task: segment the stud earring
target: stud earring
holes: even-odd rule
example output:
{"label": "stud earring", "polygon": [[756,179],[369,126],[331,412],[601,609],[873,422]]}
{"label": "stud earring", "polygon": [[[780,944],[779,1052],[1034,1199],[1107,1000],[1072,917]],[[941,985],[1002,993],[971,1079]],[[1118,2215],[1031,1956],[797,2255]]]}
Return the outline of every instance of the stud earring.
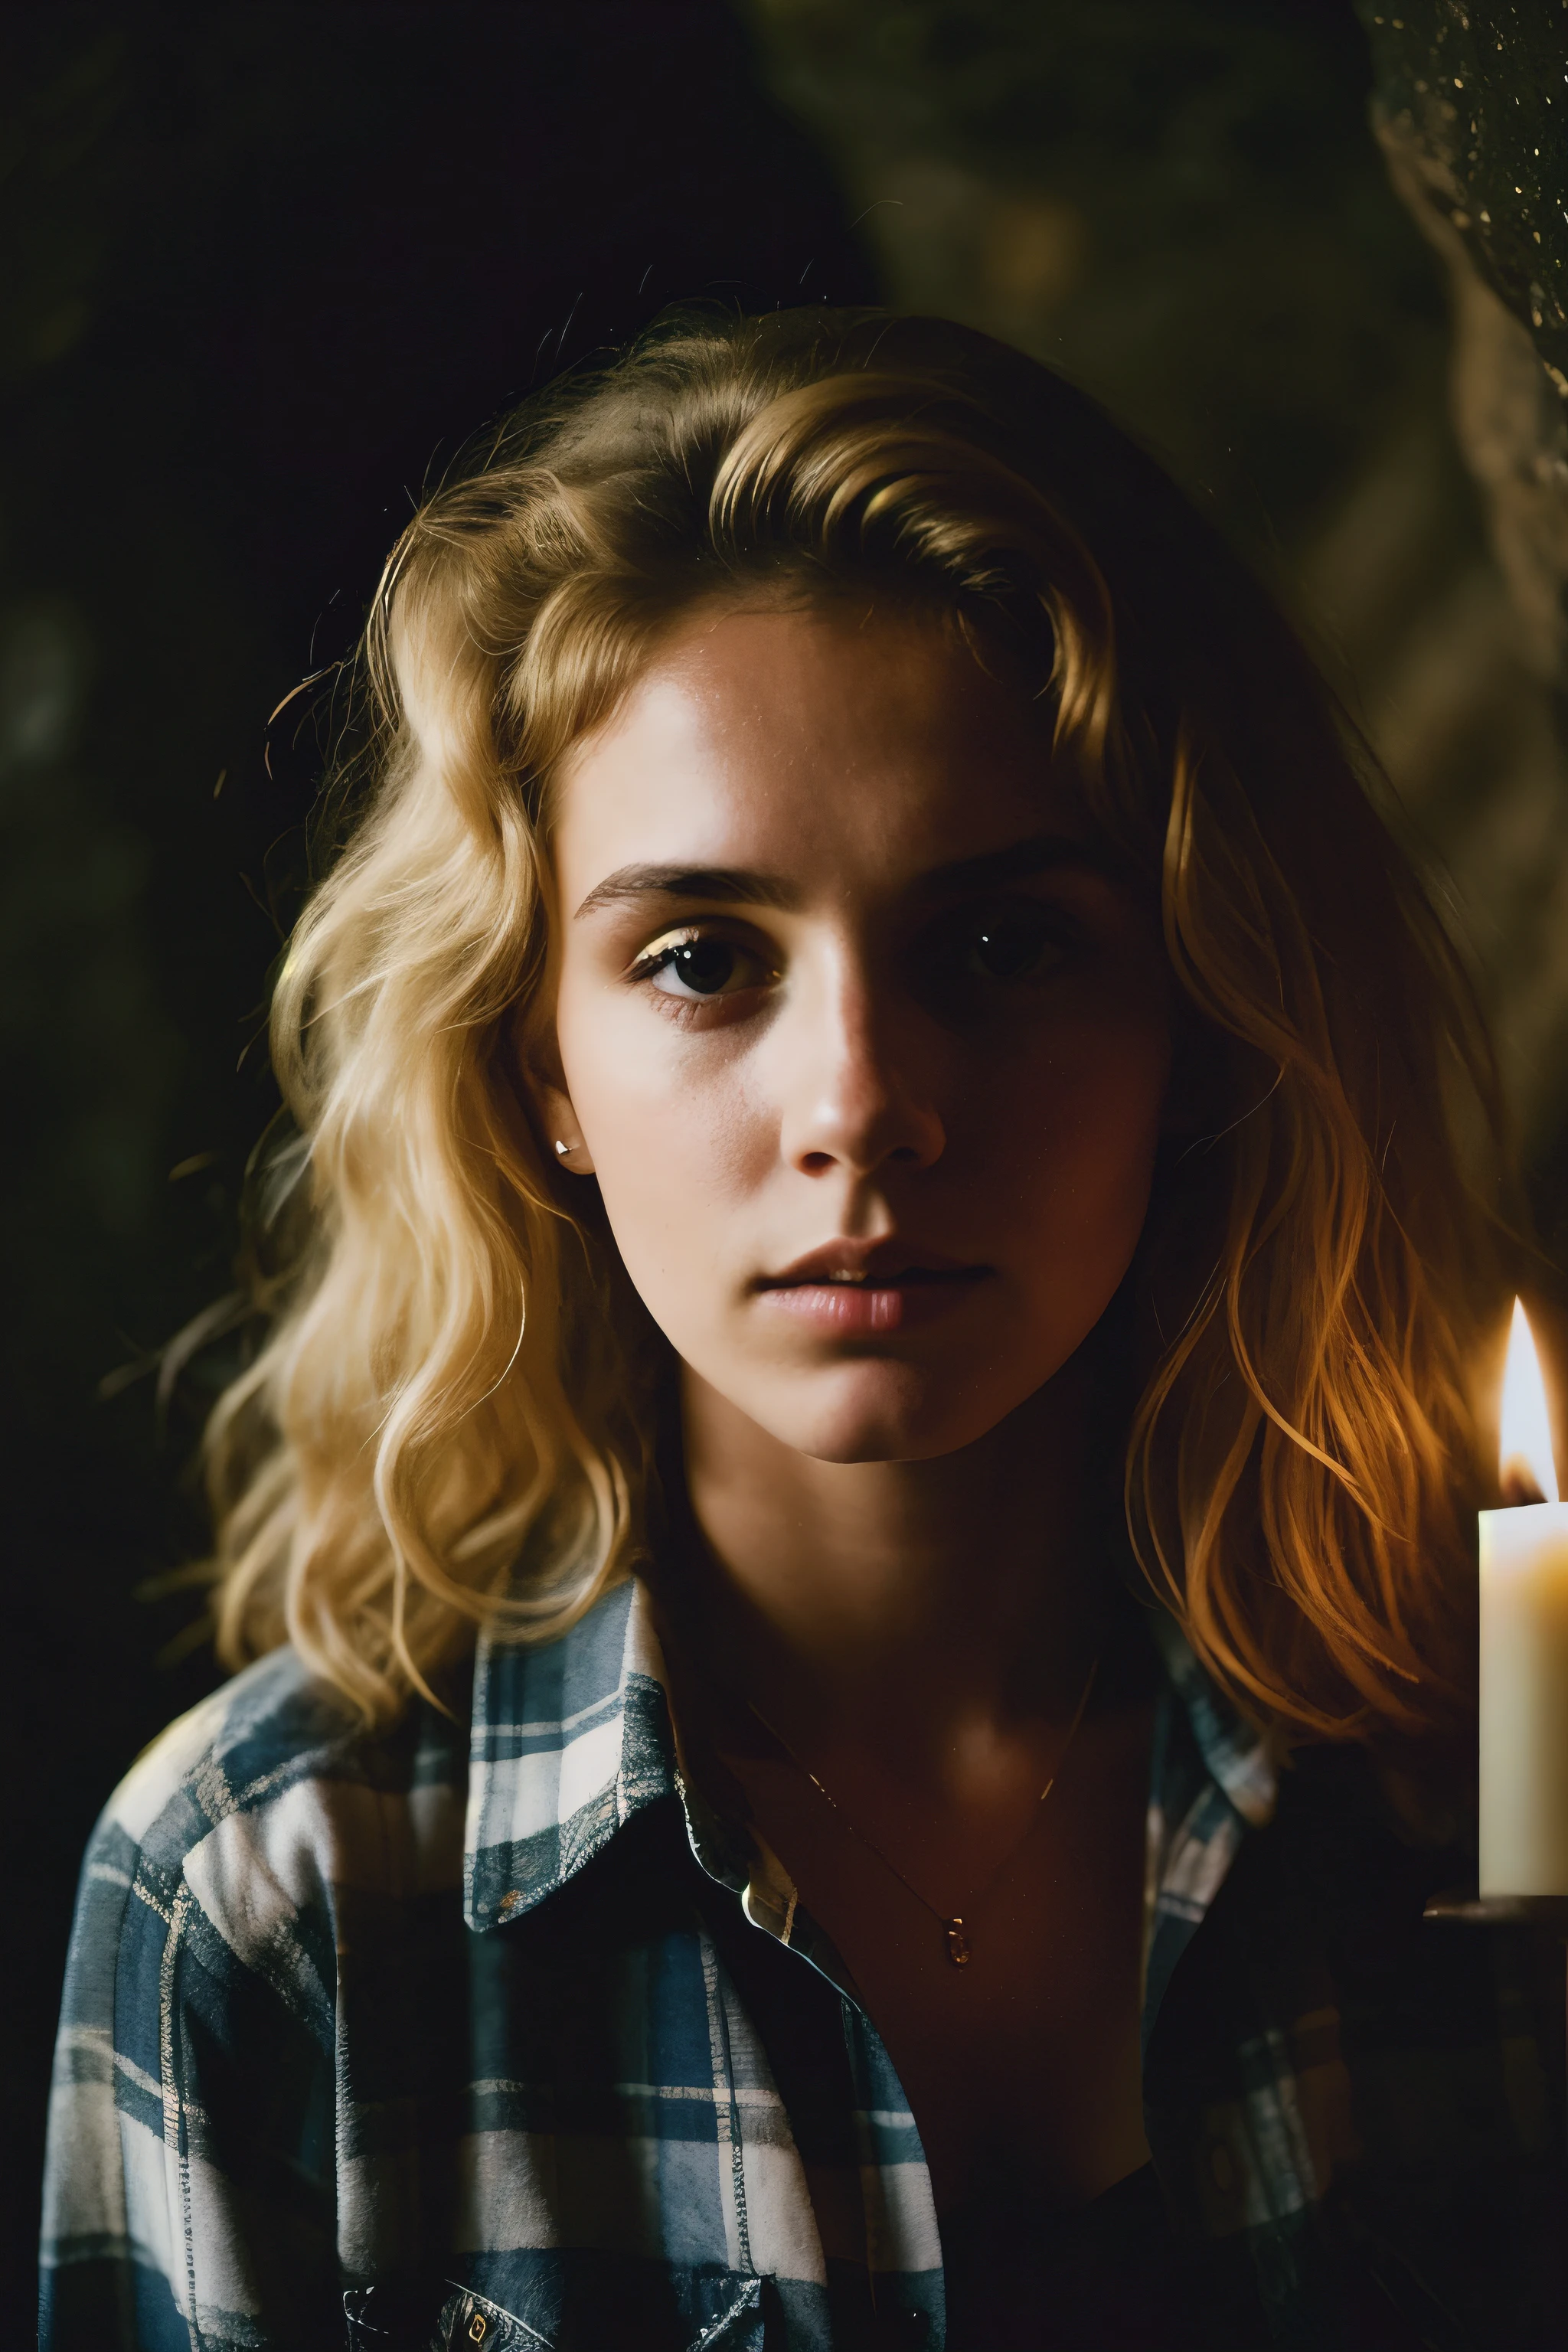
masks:
{"label": "stud earring", "polygon": [[578,1147],[573,1144],[557,1139],[554,1143],[553,1147],[558,1156],[563,1159],[569,1157]]}

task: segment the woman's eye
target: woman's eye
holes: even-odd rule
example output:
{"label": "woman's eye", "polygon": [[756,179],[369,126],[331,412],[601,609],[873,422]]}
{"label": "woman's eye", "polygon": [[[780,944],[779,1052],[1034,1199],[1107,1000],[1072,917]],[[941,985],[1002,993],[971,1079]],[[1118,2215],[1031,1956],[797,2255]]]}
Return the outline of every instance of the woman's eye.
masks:
{"label": "woman's eye", "polygon": [[761,985],[774,975],[757,953],[722,936],[696,935],[654,948],[634,967],[634,977],[650,983],[658,992],[686,1001],[714,997]]}
{"label": "woman's eye", "polygon": [[1018,982],[1042,977],[1060,964],[1068,949],[1059,915],[1043,907],[1021,905],[999,909],[965,927],[964,960],[972,974],[999,982]]}

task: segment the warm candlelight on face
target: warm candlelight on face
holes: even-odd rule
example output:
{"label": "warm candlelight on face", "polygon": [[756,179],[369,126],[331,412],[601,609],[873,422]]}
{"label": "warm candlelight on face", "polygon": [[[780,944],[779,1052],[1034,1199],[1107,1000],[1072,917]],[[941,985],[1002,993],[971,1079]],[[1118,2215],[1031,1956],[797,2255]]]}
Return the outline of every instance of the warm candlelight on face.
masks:
{"label": "warm candlelight on face", "polygon": [[1545,1497],[1480,1514],[1480,1892],[1483,1897],[1568,1896],[1568,1506],[1560,1502],[1544,1385],[1523,1307],[1516,1299],[1504,1381],[1500,1451],[1500,1483],[1503,1493]]}

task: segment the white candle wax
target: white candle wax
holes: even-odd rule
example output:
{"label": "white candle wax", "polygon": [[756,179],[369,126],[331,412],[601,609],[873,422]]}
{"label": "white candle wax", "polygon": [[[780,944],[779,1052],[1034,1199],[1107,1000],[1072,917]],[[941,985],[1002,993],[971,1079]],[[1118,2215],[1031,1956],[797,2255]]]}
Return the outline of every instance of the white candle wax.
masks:
{"label": "white candle wax", "polygon": [[1480,1513],[1479,1775],[1479,1892],[1482,1896],[1568,1896],[1568,1503],[1548,1502]]}

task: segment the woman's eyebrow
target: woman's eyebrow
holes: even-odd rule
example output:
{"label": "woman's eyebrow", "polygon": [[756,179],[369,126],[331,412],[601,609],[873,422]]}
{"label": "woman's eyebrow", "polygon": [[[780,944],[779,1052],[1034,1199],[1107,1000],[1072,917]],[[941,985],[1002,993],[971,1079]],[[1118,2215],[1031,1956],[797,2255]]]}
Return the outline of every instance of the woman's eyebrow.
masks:
{"label": "woman's eyebrow", "polygon": [[919,896],[931,898],[989,888],[1050,871],[1067,869],[1112,876],[1117,871],[1111,859],[1087,842],[1063,834],[1041,834],[980,856],[931,870],[914,885]]}
{"label": "woman's eyebrow", "polygon": [[[617,869],[590,889],[574,912],[574,921],[613,906],[655,899],[679,899],[770,906],[787,912],[798,908],[804,897],[799,885],[784,877],[760,870],[639,863]],[[1111,871],[1110,861],[1087,844],[1063,834],[1035,835],[992,852],[932,869],[914,882],[915,896],[931,898],[981,889],[1063,867],[1101,873]]]}
{"label": "woman's eyebrow", "polygon": [[574,921],[609,906],[656,898],[679,898],[765,905],[788,911],[799,906],[802,895],[798,886],[781,877],[755,870],[649,864],[627,866],[612,873],[590,890],[575,910]]}

